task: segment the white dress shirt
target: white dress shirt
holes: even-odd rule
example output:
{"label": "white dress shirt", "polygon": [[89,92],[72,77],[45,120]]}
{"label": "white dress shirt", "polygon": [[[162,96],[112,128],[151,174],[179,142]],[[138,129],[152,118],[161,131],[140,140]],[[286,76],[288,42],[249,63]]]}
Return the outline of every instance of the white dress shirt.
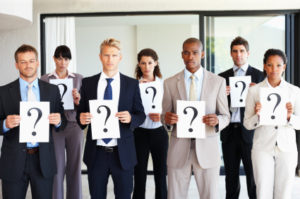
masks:
{"label": "white dress shirt", "polygon": [[[112,77],[110,77],[114,80],[111,82],[112,92],[112,100],[116,107],[118,107],[120,94],[120,73],[118,72]],[[98,82],[97,93],[97,99],[102,100],[103,100],[104,96],[104,93],[107,85],[107,81],[106,78],[109,78],[103,71],[100,76],[100,78]],[[98,139],[97,141],[97,145],[105,146],[109,146],[109,147],[113,146],[117,146],[117,139],[113,138],[110,142],[106,144],[102,139]]]}
{"label": "white dress shirt", "polygon": [[[242,122],[241,119],[240,112],[240,108],[235,108],[231,107],[230,110],[232,114],[231,115],[231,123],[238,123]],[[245,64],[240,67],[239,67],[235,65],[233,67],[234,76],[245,76],[249,65],[248,64],[247,62],[246,64]]]}
{"label": "white dress shirt", "polygon": [[203,69],[201,65],[200,68],[194,73],[193,74],[190,72],[185,68],[184,71],[185,89],[186,88],[187,99],[189,99],[190,92],[191,76],[192,75],[196,76],[195,77],[196,91],[197,100],[200,101],[201,94],[203,81]]}
{"label": "white dress shirt", "polygon": [[[142,125],[139,126],[139,127],[147,129],[151,129],[160,128],[158,127],[162,126],[162,124],[159,120],[159,122],[154,122],[150,119],[149,115],[146,115],[146,118]],[[163,96],[163,80],[161,78],[157,77],[155,77],[155,82],[159,82],[161,86],[160,91],[161,89],[162,95],[160,96]],[[162,104],[162,97],[160,100]]]}

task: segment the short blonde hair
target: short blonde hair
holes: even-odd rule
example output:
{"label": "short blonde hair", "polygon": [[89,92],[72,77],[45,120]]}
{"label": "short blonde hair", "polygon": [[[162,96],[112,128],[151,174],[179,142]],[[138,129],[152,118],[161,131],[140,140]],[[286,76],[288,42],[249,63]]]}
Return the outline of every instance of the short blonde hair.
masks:
{"label": "short blonde hair", "polygon": [[113,38],[110,38],[106,39],[101,43],[100,48],[100,54],[104,46],[114,47],[118,49],[120,52],[121,50],[121,45],[119,40]]}

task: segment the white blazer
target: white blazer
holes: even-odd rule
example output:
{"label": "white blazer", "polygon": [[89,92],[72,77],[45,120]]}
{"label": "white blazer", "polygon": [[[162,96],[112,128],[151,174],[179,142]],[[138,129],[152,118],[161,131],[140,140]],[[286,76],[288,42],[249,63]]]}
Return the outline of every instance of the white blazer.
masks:
{"label": "white blazer", "polygon": [[293,109],[293,113],[289,121],[287,121],[286,125],[280,126],[267,126],[259,124],[259,117],[255,113],[255,103],[259,102],[260,98],[259,93],[261,87],[269,87],[267,77],[264,81],[254,86],[250,87],[248,93],[246,101],[245,113],[244,122],[244,126],[249,130],[255,129],[254,134],[253,142],[253,146],[252,150],[261,150],[269,152],[272,152],[277,143],[278,148],[282,151],[287,152],[297,152],[295,129],[298,130],[300,129],[300,91],[299,87],[293,85],[288,83],[283,78],[279,86],[287,91],[288,95],[288,101],[292,103]]}

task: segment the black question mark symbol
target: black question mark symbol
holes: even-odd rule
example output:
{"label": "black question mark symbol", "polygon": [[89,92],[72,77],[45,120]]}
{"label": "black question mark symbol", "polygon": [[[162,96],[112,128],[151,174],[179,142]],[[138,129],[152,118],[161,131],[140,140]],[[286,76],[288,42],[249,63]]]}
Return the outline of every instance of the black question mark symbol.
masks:
{"label": "black question mark symbol", "polygon": [[[197,109],[195,107],[189,106],[187,107],[183,110],[184,115],[185,114],[187,114],[187,109],[192,109],[193,111],[193,116],[191,120],[190,125],[191,126],[195,118],[197,117],[198,113]],[[191,128],[188,129],[189,132],[193,132],[193,129]]]}
{"label": "black question mark symbol", "polygon": [[[106,124],[106,123],[111,114],[111,111],[109,107],[105,105],[100,105],[97,109],[97,113],[100,114],[101,113],[100,108],[103,107],[106,109],[107,115],[106,113],[106,118],[104,124],[105,126]],[[107,128],[104,128],[103,131],[104,132],[106,133],[108,130]]]}
{"label": "black question mark symbol", "polygon": [[[157,92],[155,87],[151,86],[150,86],[146,88],[145,91],[146,94],[150,94],[149,93],[148,89],[150,88],[153,89],[153,93],[152,102],[153,103],[155,97]],[[155,105],[152,105],[153,110],[155,107]]]}
{"label": "black question mark symbol", "polygon": [[64,91],[63,89],[62,99],[63,98],[67,90],[67,86],[65,84],[61,83],[56,85],[59,86],[63,86]]}
{"label": "black question mark symbol", "polygon": [[[240,95],[241,97],[246,87],[246,83],[243,81],[238,81],[235,83],[235,87],[238,88],[238,84],[239,82],[242,83],[242,84],[243,87]],[[243,99],[240,99],[240,102],[243,102]]]}
{"label": "black question mark symbol", "polygon": [[[27,114],[30,118],[32,114],[31,115],[31,110],[36,110],[38,112],[38,116],[35,122],[34,127],[34,129],[36,125],[41,118],[42,116],[42,112],[39,108],[35,107],[31,108],[30,108],[27,113]],[[34,131],[32,133],[33,136],[36,136],[37,133]]]}
{"label": "black question mark symbol", "polygon": [[[274,112],[277,107],[281,101],[281,98],[279,94],[275,93],[272,93],[268,95],[267,100],[270,101],[271,101],[271,97],[269,96],[275,95],[277,99],[277,101],[273,110],[273,114],[274,114]],[[271,119],[275,119],[275,115],[272,115],[271,118]]]}

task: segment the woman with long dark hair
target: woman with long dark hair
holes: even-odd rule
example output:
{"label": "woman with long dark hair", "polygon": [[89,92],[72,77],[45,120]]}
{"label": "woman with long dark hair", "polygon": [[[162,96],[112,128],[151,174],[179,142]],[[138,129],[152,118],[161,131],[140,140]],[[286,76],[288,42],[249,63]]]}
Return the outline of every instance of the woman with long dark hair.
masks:
{"label": "woman with long dark hair", "polygon": [[[146,190],[145,189],[146,186],[147,170],[149,155],[151,153],[153,164],[155,187],[155,199],[167,199],[166,167],[166,163],[168,144],[168,135],[161,122],[160,121],[160,113],[149,113],[146,118],[146,119],[142,125],[134,131],[136,149],[137,153],[137,157],[138,163],[135,168],[134,173],[134,186],[133,199],[144,199]],[[163,91],[163,82],[162,77],[158,63],[158,57],[155,51],[151,49],[147,48],[142,50],[138,53],[138,63],[136,67],[136,77],[140,82],[140,84],[157,81],[161,87],[160,91]]]}

